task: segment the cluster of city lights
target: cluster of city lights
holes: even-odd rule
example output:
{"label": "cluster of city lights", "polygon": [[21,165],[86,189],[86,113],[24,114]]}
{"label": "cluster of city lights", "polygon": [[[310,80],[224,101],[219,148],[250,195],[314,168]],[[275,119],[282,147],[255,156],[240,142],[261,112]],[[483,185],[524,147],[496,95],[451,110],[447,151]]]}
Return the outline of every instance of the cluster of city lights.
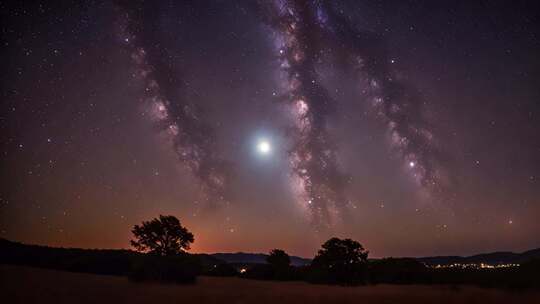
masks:
{"label": "cluster of city lights", "polygon": [[520,265],[521,264],[514,263],[498,264],[476,263],[454,263],[452,264],[446,264],[428,265],[429,267],[439,269],[451,268],[466,269],[487,269],[508,268],[519,267]]}

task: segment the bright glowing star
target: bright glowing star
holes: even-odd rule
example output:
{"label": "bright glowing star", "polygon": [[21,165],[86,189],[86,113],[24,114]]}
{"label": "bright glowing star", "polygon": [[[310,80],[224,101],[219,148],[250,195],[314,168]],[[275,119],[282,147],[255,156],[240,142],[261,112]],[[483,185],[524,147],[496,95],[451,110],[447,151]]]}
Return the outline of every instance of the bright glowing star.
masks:
{"label": "bright glowing star", "polygon": [[270,143],[266,140],[262,140],[258,143],[257,147],[258,151],[262,154],[267,154],[270,152],[271,148]]}
{"label": "bright glowing star", "polygon": [[410,163],[409,161],[409,166],[410,168],[414,168],[416,164],[412,161]]}

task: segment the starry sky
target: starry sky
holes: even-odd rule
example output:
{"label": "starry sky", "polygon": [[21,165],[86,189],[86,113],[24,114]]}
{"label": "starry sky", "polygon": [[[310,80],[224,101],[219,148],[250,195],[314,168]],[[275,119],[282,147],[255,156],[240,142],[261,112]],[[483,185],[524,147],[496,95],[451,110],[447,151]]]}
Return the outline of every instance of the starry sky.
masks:
{"label": "starry sky", "polygon": [[540,9],[533,1],[305,1],[301,0],[233,1],[137,1],[0,2],[2,56],[0,123],[0,237],[30,243],[83,248],[128,248],[132,226],[161,214],[173,214],[196,235],[192,252],[266,252],[279,247],[294,255],[312,257],[322,242],[333,235],[359,240],[375,257],[394,256],[461,255],[498,250],[522,251],[540,246]]}

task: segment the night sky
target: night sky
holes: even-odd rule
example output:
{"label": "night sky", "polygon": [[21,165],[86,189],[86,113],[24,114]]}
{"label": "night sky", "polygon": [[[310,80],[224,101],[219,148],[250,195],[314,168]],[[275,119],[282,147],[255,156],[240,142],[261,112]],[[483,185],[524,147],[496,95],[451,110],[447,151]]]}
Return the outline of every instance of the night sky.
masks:
{"label": "night sky", "polygon": [[331,236],[349,237],[360,241],[373,257],[394,256],[460,255],[499,250],[522,251],[540,246],[540,8],[530,1],[351,1],[87,1],[1,2],[1,96],[0,119],[0,237],[23,242],[56,246],[94,248],[128,248],[132,226],[161,214],[173,214],[196,235],[192,252],[265,252],[280,247],[291,254],[312,257],[321,243]]}

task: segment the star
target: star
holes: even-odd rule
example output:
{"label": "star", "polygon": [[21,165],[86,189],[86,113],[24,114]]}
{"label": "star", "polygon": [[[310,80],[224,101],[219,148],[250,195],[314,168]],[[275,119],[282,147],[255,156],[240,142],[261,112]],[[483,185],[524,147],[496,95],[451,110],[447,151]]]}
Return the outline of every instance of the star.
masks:
{"label": "star", "polygon": [[268,140],[263,139],[259,141],[257,145],[257,149],[259,153],[265,155],[270,153],[271,151],[271,146]]}

